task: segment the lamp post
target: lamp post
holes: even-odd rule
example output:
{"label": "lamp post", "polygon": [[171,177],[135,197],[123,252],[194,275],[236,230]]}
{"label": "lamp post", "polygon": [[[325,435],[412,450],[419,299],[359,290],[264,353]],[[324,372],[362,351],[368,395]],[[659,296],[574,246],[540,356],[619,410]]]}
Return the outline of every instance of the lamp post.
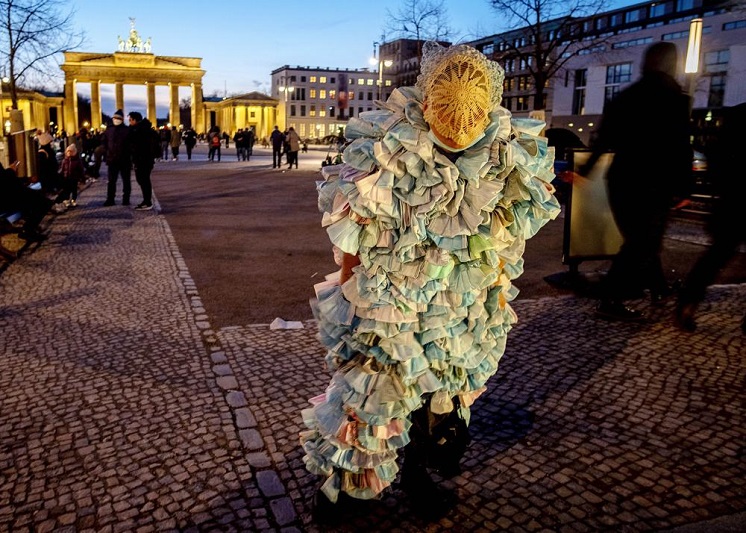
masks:
{"label": "lamp post", "polygon": [[279,90],[284,93],[284,130],[287,130],[288,126],[288,95],[294,91],[294,86],[289,86],[285,84],[285,80],[284,76],[281,80],[281,84]]}
{"label": "lamp post", "polygon": [[696,87],[696,79],[699,68],[703,22],[702,18],[695,18],[690,21],[689,32],[685,65],[685,73],[689,79],[688,90],[690,98],[690,112],[693,107]]}
{"label": "lamp post", "polygon": [[5,109],[4,102],[4,93],[3,89],[4,85],[8,84],[10,80],[7,76],[3,75],[0,79],[0,124],[2,127],[2,137],[8,134],[10,127],[10,123],[6,124],[4,114]]}
{"label": "lamp post", "polygon": [[383,90],[383,73],[384,67],[388,68],[393,65],[393,61],[389,59],[384,59],[381,55],[380,49],[381,43],[377,42],[373,42],[374,46],[373,57],[369,60],[372,65],[378,64],[378,98],[379,102],[382,98]]}

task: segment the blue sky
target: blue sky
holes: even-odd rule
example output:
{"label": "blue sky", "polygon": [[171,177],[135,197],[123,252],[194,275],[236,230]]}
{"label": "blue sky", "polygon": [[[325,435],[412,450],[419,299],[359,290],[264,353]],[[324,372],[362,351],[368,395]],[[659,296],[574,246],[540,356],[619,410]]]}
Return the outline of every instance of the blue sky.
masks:
{"label": "blue sky", "polygon": [[[127,37],[130,27],[130,16],[136,19],[136,29],[143,39],[152,38],[152,54],[200,57],[205,74],[203,81],[205,95],[237,94],[256,90],[268,92],[271,71],[283,65],[359,68],[369,66],[374,41],[379,41],[387,24],[386,10],[396,12],[401,4],[401,0],[378,0],[374,2],[354,0],[344,2],[324,0],[313,2],[294,0],[275,2],[271,0],[180,0],[71,0],[66,4],[76,10],[74,18],[77,28],[86,32],[87,39],[80,51],[109,53],[117,50],[117,36]],[[466,41],[505,30],[487,0],[445,0],[450,27],[454,30],[454,41]],[[144,88],[126,86],[125,101],[128,105],[131,100],[144,101]],[[159,88],[156,95],[159,117],[167,104],[166,88]],[[102,86],[102,110],[110,115],[113,111],[108,89]],[[640,3],[635,1],[615,0],[614,7]],[[188,90],[182,90],[181,97],[188,96]],[[138,104],[124,112],[142,107]]]}

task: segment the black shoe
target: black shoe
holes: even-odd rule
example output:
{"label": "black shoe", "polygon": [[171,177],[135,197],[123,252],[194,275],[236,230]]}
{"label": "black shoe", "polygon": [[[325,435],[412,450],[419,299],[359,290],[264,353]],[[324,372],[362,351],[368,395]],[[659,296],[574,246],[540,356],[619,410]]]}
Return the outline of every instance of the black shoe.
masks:
{"label": "black shoe", "polygon": [[154,208],[153,207],[152,203],[147,203],[143,202],[139,204],[133,209],[140,211],[150,210]]}
{"label": "black shoe", "polygon": [[450,490],[439,488],[423,467],[408,468],[405,466],[402,470],[401,480],[399,485],[402,490],[408,495],[413,512],[423,520],[432,521],[441,519],[454,507],[457,502],[456,494]]}
{"label": "black shoe", "polygon": [[674,318],[674,323],[677,328],[690,333],[696,331],[696,324],[694,316],[697,306],[696,304],[692,303],[685,304],[679,303],[676,308]]}
{"label": "black shoe", "polygon": [[610,301],[601,301],[598,305],[595,311],[596,315],[604,319],[628,322],[639,322],[645,319],[644,315],[642,312],[629,308],[620,302]]}
{"label": "black shoe", "polygon": [[103,205],[105,207],[114,206],[115,204],[116,203],[112,200],[106,200]]}
{"label": "black shoe", "polygon": [[312,514],[314,521],[320,524],[333,526],[338,525],[350,519],[355,516],[363,515],[368,513],[367,507],[369,506],[371,500],[362,500],[354,498],[343,492],[338,493],[337,503],[332,503],[320,489],[315,495],[312,508]]}

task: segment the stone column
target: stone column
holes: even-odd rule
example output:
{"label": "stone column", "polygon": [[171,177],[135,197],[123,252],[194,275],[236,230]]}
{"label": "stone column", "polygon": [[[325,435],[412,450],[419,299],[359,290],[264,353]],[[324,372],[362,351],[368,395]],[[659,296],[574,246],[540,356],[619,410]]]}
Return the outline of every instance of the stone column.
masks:
{"label": "stone column", "polygon": [[207,131],[204,118],[204,106],[202,96],[202,83],[192,83],[191,88],[192,88],[191,103],[191,114],[192,126],[198,133]]}
{"label": "stone column", "polygon": [[91,129],[100,129],[102,122],[101,104],[100,95],[100,80],[93,80],[90,82],[91,86]]}
{"label": "stone column", "polygon": [[147,117],[154,127],[157,127],[156,97],[155,91],[156,85],[154,82],[147,82]]}
{"label": "stone column", "polygon": [[126,115],[126,110],[124,110],[124,97],[123,82],[115,82],[115,104],[116,108],[115,111],[121,109]]}
{"label": "stone column", "polygon": [[170,83],[170,91],[169,120],[172,125],[177,128],[180,123],[179,104],[179,96],[178,92],[179,86],[175,83]]}
{"label": "stone column", "polygon": [[69,135],[77,131],[78,118],[77,111],[77,104],[76,79],[66,79],[64,89],[64,118],[62,126]]}

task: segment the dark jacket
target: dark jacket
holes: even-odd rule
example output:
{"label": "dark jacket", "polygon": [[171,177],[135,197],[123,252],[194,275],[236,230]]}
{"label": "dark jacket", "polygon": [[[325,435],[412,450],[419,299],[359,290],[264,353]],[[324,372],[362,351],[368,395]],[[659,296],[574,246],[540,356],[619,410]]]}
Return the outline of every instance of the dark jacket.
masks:
{"label": "dark jacket", "polygon": [[279,130],[273,130],[270,136],[270,139],[274,149],[278,149],[282,148],[285,140],[285,135]]}
{"label": "dark jacket", "polygon": [[84,181],[84,168],[82,160],[78,154],[73,156],[64,158],[61,164],[60,171],[64,179],[77,182],[81,182]]}
{"label": "dark jacket", "polygon": [[675,197],[685,197],[690,193],[692,153],[689,137],[689,100],[673,78],[661,72],[652,72],[644,75],[641,79],[624,90],[612,101],[607,104],[596,141],[593,146],[594,152],[587,166],[581,170],[581,174],[587,174],[597,157],[605,151],[613,151],[615,155],[607,175],[610,190],[628,189],[630,196],[647,197],[662,202],[670,202]]}
{"label": "dark jacket", "polygon": [[130,127],[129,135],[127,140],[132,162],[136,167],[142,169],[154,167],[155,152],[161,136],[152,128],[152,124],[147,118],[143,118],[141,121]]}
{"label": "dark jacket", "polygon": [[38,179],[44,190],[50,192],[58,189],[61,185],[58,170],[58,165],[55,152],[49,144],[41,146],[37,152],[36,161],[37,166],[36,171]]}
{"label": "dark jacket", "polygon": [[129,151],[127,147],[127,139],[129,131],[127,126],[121,124],[116,126],[112,125],[106,128],[103,138],[103,144],[105,152],[105,160],[107,164],[115,164],[123,166],[130,164]]}

